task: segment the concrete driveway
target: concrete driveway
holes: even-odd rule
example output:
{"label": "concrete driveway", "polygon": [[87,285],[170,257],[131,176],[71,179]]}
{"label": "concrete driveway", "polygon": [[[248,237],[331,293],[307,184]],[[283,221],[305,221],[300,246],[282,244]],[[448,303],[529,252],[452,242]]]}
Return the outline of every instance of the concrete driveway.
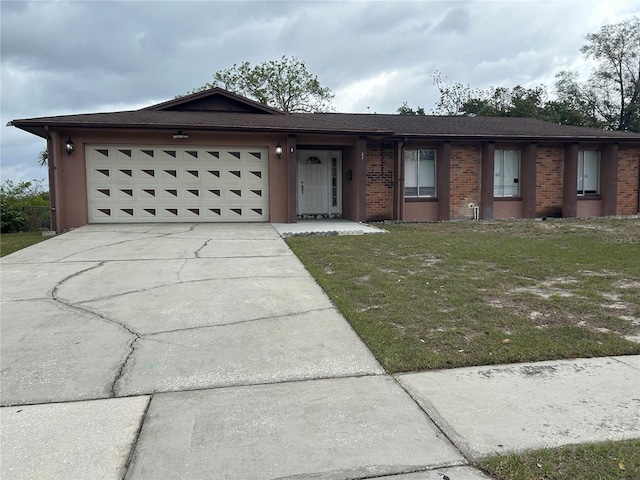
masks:
{"label": "concrete driveway", "polygon": [[[467,463],[464,458],[393,378],[385,375],[379,364],[270,225],[198,225],[150,225],[86,226],[61,235],[2,259],[2,478],[186,478],[356,478],[428,470],[418,478],[441,478],[435,470]],[[458,478],[483,478],[466,467],[457,467]]]}

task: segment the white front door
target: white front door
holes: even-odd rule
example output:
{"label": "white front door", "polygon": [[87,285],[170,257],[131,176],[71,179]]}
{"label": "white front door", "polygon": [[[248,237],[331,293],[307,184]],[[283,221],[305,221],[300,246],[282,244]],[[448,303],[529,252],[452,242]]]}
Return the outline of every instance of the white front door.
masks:
{"label": "white front door", "polygon": [[338,152],[301,150],[298,154],[298,215],[322,215],[341,214],[341,181],[340,176],[341,164],[341,156]]}

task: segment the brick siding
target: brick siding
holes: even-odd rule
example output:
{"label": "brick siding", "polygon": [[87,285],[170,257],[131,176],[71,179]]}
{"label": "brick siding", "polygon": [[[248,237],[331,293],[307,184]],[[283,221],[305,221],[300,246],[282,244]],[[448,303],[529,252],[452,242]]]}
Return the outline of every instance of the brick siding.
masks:
{"label": "brick siding", "polygon": [[451,219],[468,219],[473,218],[473,210],[468,207],[468,203],[480,204],[481,166],[482,153],[480,145],[452,145],[450,161],[450,193]]}
{"label": "brick siding", "polygon": [[564,148],[561,146],[539,146],[537,150],[536,171],[536,217],[544,217],[546,216],[557,217],[561,216],[562,209]]}
{"label": "brick siding", "polygon": [[366,217],[367,221],[385,220],[393,218],[394,160],[394,144],[389,142],[368,142],[367,148],[366,167]]}
{"label": "brick siding", "polygon": [[633,215],[638,213],[638,204],[640,169],[640,149],[633,147],[628,147],[620,146],[618,153],[618,179],[617,192],[616,213],[619,215]]}
{"label": "brick siding", "polygon": [[[394,163],[394,143],[378,142],[369,142],[367,147],[366,194],[367,220],[371,221],[389,219],[393,217]],[[469,203],[480,204],[481,173],[481,144],[471,145],[453,144],[451,150],[451,164],[450,193],[451,219],[462,219],[471,218],[474,212],[468,207]],[[564,147],[560,145],[556,146],[540,145],[537,150],[536,171],[536,202],[535,213],[536,217],[560,217],[562,213],[564,156]],[[616,215],[633,215],[638,213],[638,204],[640,169],[640,149],[635,147],[620,146],[618,154],[618,186]]]}

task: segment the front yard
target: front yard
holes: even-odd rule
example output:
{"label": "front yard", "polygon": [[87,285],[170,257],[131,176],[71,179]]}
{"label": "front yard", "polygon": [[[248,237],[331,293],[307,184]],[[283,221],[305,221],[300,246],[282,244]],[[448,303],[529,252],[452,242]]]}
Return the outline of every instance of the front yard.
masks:
{"label": "front yard", "polygon": [[636,219],[570,220],[456,222],[432,224],[404,224],[384,225],[390,234],[354,236],[325,236],[291,237],[286,241],[332,299],[389,373],[479,365],[598,356],[640,354],[640,221]]}
{"label": "front yard", "polygon": [[[288,243],[389,373],[480,365],[597,356],[640,354],[640,219],[513,221],[382,225],[390,234],[355,236],[315,236],[287,238]],[[559,448],[492,458],[475,465],[499,480],[636,479],[640,465],[640,440]]]}
{"label": "front yard", "polygon": [[41,231],[34,232],[4,233],[0,235],[0,257],[10,254],[34,244],[45,240],[50,237],[43,236]]}

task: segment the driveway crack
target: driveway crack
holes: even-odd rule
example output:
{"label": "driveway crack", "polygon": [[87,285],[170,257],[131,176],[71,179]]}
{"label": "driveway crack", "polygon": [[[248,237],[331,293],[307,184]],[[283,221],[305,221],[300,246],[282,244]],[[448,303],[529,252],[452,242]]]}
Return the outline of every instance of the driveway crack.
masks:
{"label": "driveway crack", "polygon": [[137,341],[142,337],[136,334],[136,337],[129,343],[129,347],[130,351],[122,363],[113,381],[111,386],[110,391],[113,397],[117,396],[116,386],[122,378],[125,369],[129,361],[135,352],[135,345]]}
{"label": "driveway crack", "polygon": [[113,319],[87,308],[64,301],[57,296],[57,292],[60,286],[67,281],[86,272],[103,266],[106,263],[103,261],[91,267],[73,274],[59,281],[51,292],[51,296],[54,301],[70,309],[87,314],[109,323],[115,324],[125,331],[133,337],[128,345],[128,351],[117,372],[114,379],[111,384],[110,392],[115,398],[116,394],[116,385],[120,380],[127,364],[135,351],[135,344],[141,337],[141,335],[122,322]]}
{"label": "driveway crack", "polygon": [[200,255],[200,251],[204,249],[209,243],[212,239],[207,239],[202,246],[195,251],[195,258],[200,258],[199,253]]}
{"label": "driveway crack", "polygon": [[146,338],[149,338],[157,335],[202,329],[211,328],[221,328],[262,321],[275,320],[282,318],[292,317],[305,315],[311,313],[331,310],[335,310],[335,307],[327,307],[323,308],[314,309],[277,315],[254,318],[225,323],[224,324],[204,325],[180,328],[176,329],[159,331],[142,335]]}
{"label": "driveway crack", "polygon": [[[220,277],[186,280],[182,280],[179,278],[177,282],[169,282],[151,286],[144,288],[92,298],[93,299],[79,301],[74,305],[79,305],[126,296],[138,293],[150,292],[159,289],[165,288],[170,286],[194,284],[196,283],[213,282],[223,283],[234,280],[253,279],[275,279],[277,280],[285,278],[309,278],[305,275],[301,274],[302,275],[292,275],[285,277],[277,275],[249,275]],[[180,277],[181,273],[189,259],[186,259],[184,265],[179,269],[178,276]]]}
{"label": "driveway crack", "polygon": [[[55,260],[55,262],[60,262],[75,256],[86,253],[91,251],[122,244],[142,240],[146,238],[136,238],[134,239],[129,239],[107,244],[97,246],[89,248],[85,250],[77,251],[73,253],[59,259]],[[143,233],[145,235],[150,235],[150,238],[159,237],[158,235]]]}

